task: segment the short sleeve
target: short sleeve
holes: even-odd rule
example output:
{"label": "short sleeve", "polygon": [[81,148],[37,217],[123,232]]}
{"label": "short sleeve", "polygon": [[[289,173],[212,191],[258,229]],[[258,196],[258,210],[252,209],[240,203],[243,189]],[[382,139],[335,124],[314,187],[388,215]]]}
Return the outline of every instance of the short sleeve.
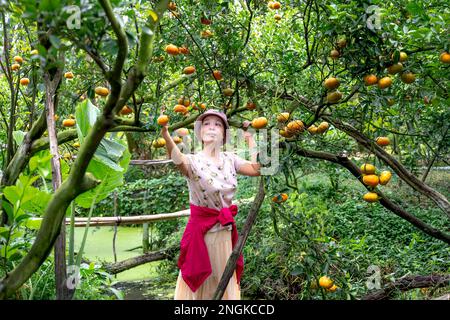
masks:
{"label": "short sleeve", "polygon": [[238,172],[241,166],[247,163],[251,163],[250,162],[242,158],[236,154],[234,153],[230,153],[231,156],[233,160],[234,164],[234,165],[236,172]]}
{"label": "short sleeve", "polygon": [[192,166],[193,164],[193,154],[184,154],[184,156],[186,160],[187,169],[188,173],[188,176],[184,176],[188,179],[191,179],[193,176]]}

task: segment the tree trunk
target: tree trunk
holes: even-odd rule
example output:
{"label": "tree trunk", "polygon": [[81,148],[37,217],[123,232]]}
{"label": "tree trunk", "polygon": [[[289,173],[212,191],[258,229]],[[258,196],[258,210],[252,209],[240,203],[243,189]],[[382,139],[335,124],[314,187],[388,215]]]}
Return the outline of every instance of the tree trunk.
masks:
{"label": "tree trunk", "polygon": [[[58,144],[54,117],[57,106],[57,91],[61,82],[62,76],[62,68],[57,68],[44,72],[44,79],[46,90],[46,95],[45,106],[47,118],[47,125],[50,148],[52,175],[52,184],[54,193],[62,184],[62,179],[60,163],[60,158],[58,150]],[[57,300],[70,300],[72,295],[66,284],[67,277],[66,256],[66,241],[65,224],[63,220],[60,227],[60,233],[57,238],[54,247],[55,273],[56,297]],[[60,60],[64,61],[63,55]]]}
{"label": "tree trunk", "polygon": [[[117,262],[116,246],[116,242],[117,232],[118,231],[117,227],[118,227],[116,223],[114,226],[113,245],[112,243],[113,248],[114,262]],[[114,195],[114,216],[118,217],[117,216],[117,193],[115,190]]]}
{"label": "tree trunk", "polygon": [[130,132],[126,132],[125,135],[127,142],[129,152],[133,155],[136,152],[137,146],[135,139],[133,138],[133,134]]}
{"label": "tree trunk", "polygon": [[[1,17],[2,15],[3,33],[3,47],[5,59],[7,65],[6,67],[9,71],[8,83],[10,91],[10,116],[7,131],[7,154],[5,163],[9,164],[14,154],[14,148],[13,131],[15,126],[16,112],[16,92],[18,85],[14,89],[13,77],[9,65],[10,58],[9,53],[10,49],[10,45],[8,37],[7,25],[4,12],[2,10]],[[17,85],[19,82],[19,75],[17,78]]]}

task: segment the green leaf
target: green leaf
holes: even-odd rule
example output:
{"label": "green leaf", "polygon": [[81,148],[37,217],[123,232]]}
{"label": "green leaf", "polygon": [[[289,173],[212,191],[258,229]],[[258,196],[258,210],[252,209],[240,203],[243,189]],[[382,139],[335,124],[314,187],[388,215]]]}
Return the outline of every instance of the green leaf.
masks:
{"label": "green leaf", "polygon": [[416,2],[410,2],[406,5],[406,9],[412,14],[417,14],[421,13],[422,9]]}
{"label": "green leaf", "polygon": [[27,213],[23,212],[25,211],[20,210],[20,214],[16,215],[15,218],[15,223],[18,224],[22,221],[30,218],[31,216]]}
{"label": "green leaf", "polygon": [[117,54],[118,50],[118,48],[117,41],[116,41],[112,39],[108,39],[104,41],[103,42],[103,50],[111,55],[113,55]]}
{"label": "green leaf", "polygon": [[89,208],[92,204],[92,200],[96,194],[97,188],[102,188],[100,193],[97,195],[96,202],[99,202],[107,197],[114,189],[123,184],[123,176],[127,169],[131,156],[128,150],[125,150],[119,164],[113,164],[119,168],[120,168],[120,171],[116,170],[111,170],[110,166],[104,163],[104,161],[100,161],[95,158],[90,161],[87,171],[92,173],[96,178],[102,181],[97,187],[82,194],[78,196],[75,200],[77,204],[84,208]]}
{"label": "green leaf", "polygon": [[116,299],[123,300],[124,298],[124,294],[123,292],[112,287],[108,287],[109,290],[113,292],[113,294],[118,298]]}
{"label": "green leaf", "polygon": [[6,211],[8,218],[9,221],[13,221],[14,219],[14,212],[13,205],[10,203],[6,201],[2,201],[2,206],[5,211]]}
{"label": "green leaf", "polygon": [[76,126],[79,140],[82,145],[84,139],[88,134],[90,129],[92,128],[96,121],[101,111],[95,105],[91,103],[90,99],[86,99],[77,105],[75,113],[76,121]]}
{"label": "green leaf", "polygon": [[17,228],[15,228],[13,233],[11,234],[10,238],[10,242],[13,242],[13,240],[22,238],[24,235],[24,231],[22,231]]}
{"label": "green leaf", "polygon": [[[110,139],[104,138],[101,142],[100,147],[96,150],[104,150],[108,157],[114,160],[119,160],[123,153],[126,149],[126,146],[123,145],[116,141]],[[101,146],[104,149],[100,149]]]}
{"label": "green leaf", "polygon": [[38,230],[40,227],[42,222],[42,218],[29,218],[25,223],[25,227],[30,228],[28,229]]}
{"label": "green leaf", "polygon": [[41,0],[39,4],[39,10],[42,11],[49,12],[56,11],[60,5],[60,0]]}
{"label": "green leaf", "polygon": [[111,139],[107,138],[102,139],[102,140],[94,155],[94,159],[95,159],[110,167],[114,171],[122,172],[123,168],[117,164],[124,152],[128,148],[117,138],[115,137]]}
{"label": "green leaf", "polygon": [[35,154],[31,159],[30,157],[29,165],[30,171],[33,172],[37,170],[44,178],[50,178],[51,170],[51,161],[52,155],[51,155],[49,150],[43,150]]}
{"label": "green leaf", "polygon": [[0,239],[2,238],[6,239],[8,236],[10,228],[8,227],[0,227]]}
{"label": "green leaf", "polygon": [[61,41],[58,37],[54,35],[50,35],[49,38],[50,41],[53,47],[56,47],[54,48],[59,49],[61,44]]}
{"label": "green leaf", "polygon": [[40,215],[43,215],[51,198],[51,194],[36,189],[31,200],[26,202],[22,204],[21,207],[22,208],[28,212],[31,212],[36,213]]}
{"label": "green leaf", "polygon": [[[11,203],[16,203],[20,198],[20,194],[18,189],[17,186],[7,186],[9,187],[5,187],[3,191],[5,198]],[[3,202],[4,204],[7,202]]]}
{"label": "green leaf", "polygon": [[108,166],[110,170],[112,169],[113,171],[120,172],[124,170],[120,167],[120,166],[110,159],[107,155],[102,152],[104,151],[99,151],[94,154],[94,158],[93,159],[97,161],[102,163],[104,165]]}
{"label": "green leaf", "polygon": [[20,174],[19,179],[20,183],[23,185],[23,189],[21,190],[25,191],[25,188],[32,185],[39,177],[37,176],[29,176],[24,174]]}
{"label": "green leaf", "polygon": [[[4,196],[9,202],[15,204],[15,210],[12,207],[4,209],[13,211],[7,215],[12,219],[16,219],[22,214],[23,210],[30,212],[33,212],[41,214],[43,213],[51,196],[51,195],[32,186],[32,183],[38,179],[37,175],[32,177],[21,174],[15,186],[9,186],[4,188]],[[6,205],[7,205],[7,202],[2,202]],[[14,211],[16,216],[14,218]]]}
{"label": "green leaf", "polygon": [[26,134],[26,132],[20,131],[13,131],[13,137],[15,142],[19,145],[21,145]]}

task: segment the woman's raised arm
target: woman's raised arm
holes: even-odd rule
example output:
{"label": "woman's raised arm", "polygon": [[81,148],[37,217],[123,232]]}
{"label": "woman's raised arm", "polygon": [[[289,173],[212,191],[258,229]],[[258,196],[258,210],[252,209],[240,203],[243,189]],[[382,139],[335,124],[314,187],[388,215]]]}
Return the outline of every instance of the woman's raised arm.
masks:
{"label": "woman's raised arm", "polygon": [[[239,169],[237,173],[248,176],[260,176],[261,174],[260,172],[261,166],[257,161],[257,145],[255,140],[251,132],[245,130],[244,135],[244,139],[246,142],[249,148],[250,152],[250,161],[246,161],[246,163],[242,164]],[[246,124],[246,127],[248,127],[248,124]]]}
{"label": "woman's raised arm", "polygon": [[161,133],[162,137],[164,138],[166,143],[166,147],[169,157],[184,176],[189,177],[189,171],[188,164],[186,156],[182,153],[170,135],[168,129],[168,124],[162,126]]}

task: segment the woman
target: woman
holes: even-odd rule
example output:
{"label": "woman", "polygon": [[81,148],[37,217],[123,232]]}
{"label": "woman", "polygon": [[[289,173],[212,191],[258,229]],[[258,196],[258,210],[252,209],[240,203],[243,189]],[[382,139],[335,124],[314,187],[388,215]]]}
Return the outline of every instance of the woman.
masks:
{"label": "woman", "polygon": [[[197,118],[194,127],[195,136],[202,142],[202,150],[195,154],[183,154],[178,148],[170,136],[167,125],[163,127],[161,133],[166,142],[167,151],[176,166],[187,179],[189,189],[190,209],[190,217],[181,241],[178,265],[180,269],[175,291],[174,300],[199,300],[212,299],[226,265],[228,259],[237,240],[238,236],[233,216],[237,214],[237,206],[232,203],[237,185],[237,174],[252,176],[260,176],[260,166],[256,161],[257,153],[251,154],[251,161],[244,160],[232,152],[224,152],[220,150],[229,140],[229,125],[225,114],[216,110],[208,110]],[[236,269],[223,295],[223,299],[240,300],[240,278],[243,268],[243,258],[241,254]],[[244,136],[245,140],[251,149],[256,149],[256,143],[251,133],[245,132]]]}

